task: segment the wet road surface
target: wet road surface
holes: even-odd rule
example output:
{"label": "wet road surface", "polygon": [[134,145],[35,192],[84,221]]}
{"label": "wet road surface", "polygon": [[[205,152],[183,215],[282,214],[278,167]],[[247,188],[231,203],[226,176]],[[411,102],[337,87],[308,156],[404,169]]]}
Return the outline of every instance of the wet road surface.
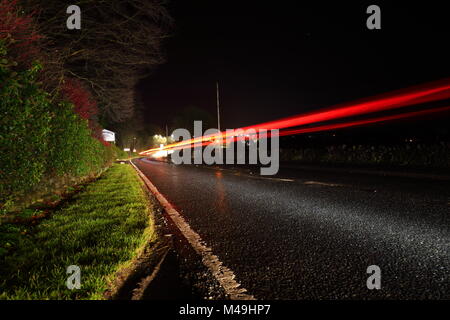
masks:
{"label": "wet road surface", "polygon": [[[450,236],[450,182],[408,178],[384,177],[369,175],[294,169],[281,169],[279,175],[266,177],[240,170],[215,169],[210,167],[182,166],[140,159],[133,161],[178,211],[227,267],[234,271],[238,282],[258,299],[397,299],[449,298]],[[368,290],[366,283],[369,276],[366,272],[369,265],[378,265],[381,269],[381,290]]]}

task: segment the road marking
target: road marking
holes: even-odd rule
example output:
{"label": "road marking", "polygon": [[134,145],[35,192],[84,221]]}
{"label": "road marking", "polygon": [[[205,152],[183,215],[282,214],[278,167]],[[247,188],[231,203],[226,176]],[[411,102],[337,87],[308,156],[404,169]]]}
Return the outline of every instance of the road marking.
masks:
{"label": "road marking", "polygon": [[287,182],[293,182],[296,181],[292,179],[280,178],[274,178],[266,177],[251,175],[246,175],[246,177],[249,177],[257,179],[266,180],[278,181]]}
{"label": "road marking", "polygon": [[327,183],[316,181],[307,181],[302,184],[309,185],[319,185],[323,186],[338,187],[345,187],[346,185],[341,184],[337,184]]}
{"label": "road marking", "polygon": [[281,181],[288,182],[292,182],[296,181],[294,179],[280,178],[262,178],[265,179],[272,180]]}
{"label": "road marking", "polygon": [[206,244],[201,238],[189,225],[180,214],[158,190],[152,183],[137,167],[132,161],[130,161],[132,165],[147,186],[155,196],[164,208],[166,212],[194,249],[202,258],[202,262],[210,271],[223,288],[231,300],[256,300],[253,296],[246,293],[248,291],[240,285],[235,279],[235,275],[232,270],[223,265],[217,256],[212,253],[212,249],[206,245]]}

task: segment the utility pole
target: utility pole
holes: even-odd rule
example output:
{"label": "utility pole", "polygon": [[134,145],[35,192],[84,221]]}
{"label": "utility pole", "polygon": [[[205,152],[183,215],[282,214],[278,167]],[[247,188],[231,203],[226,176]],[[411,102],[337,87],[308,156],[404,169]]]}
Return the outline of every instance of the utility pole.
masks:
{"label": "utility pole", "polygon": [[168,134],[168,127],[166,123],[166,137],[167,139],[169,135]]}
{"label": "utility pole", "polygon": [[219,85],[217,80],[216,85],[216,89],[217,105],[217,116],[218,128],[219,132],[221,132],[220,123],[220,115],[219,98]]}

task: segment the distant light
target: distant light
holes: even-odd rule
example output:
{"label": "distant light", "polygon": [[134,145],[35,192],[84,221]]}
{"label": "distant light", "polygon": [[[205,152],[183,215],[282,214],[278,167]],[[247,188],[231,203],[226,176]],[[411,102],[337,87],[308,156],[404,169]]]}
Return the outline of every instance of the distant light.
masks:
{"label": "distant light", "polygon": [[168,151],[164,150],[159,150],[161,151],[158,151],[150,155],[150,157],[157,158],[167,157]]}

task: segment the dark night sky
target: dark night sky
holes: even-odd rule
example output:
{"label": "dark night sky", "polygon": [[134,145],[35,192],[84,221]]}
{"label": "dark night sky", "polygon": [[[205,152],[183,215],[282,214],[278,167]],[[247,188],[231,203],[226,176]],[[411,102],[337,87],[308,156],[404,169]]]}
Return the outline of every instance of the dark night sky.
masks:
{"label": "dark night sky", "polygon": [[[165,44],[167,63],[161,66],[147,79],[140,84],[139,90],[144,96],[146,122],[164,126],[180,109],[192,105],[208,110],[215,115],[215,81],[219,80],[221,88],[222,128],[233,128],[300,113],[306,111],[428,81],[450,77],[448,40],[449,28],[447,13],[442,4],[434,5],[429,2],[408,2],[401,4],[397,1],[388,3],[367,1],[349,2],[311,2],[289,1],[265,1],[171,0],[170,9],[176,24],[172,37]],[[367,30],[366,25],[366,7],[371,4],[379,4],[382,14],[382,30]]]}

